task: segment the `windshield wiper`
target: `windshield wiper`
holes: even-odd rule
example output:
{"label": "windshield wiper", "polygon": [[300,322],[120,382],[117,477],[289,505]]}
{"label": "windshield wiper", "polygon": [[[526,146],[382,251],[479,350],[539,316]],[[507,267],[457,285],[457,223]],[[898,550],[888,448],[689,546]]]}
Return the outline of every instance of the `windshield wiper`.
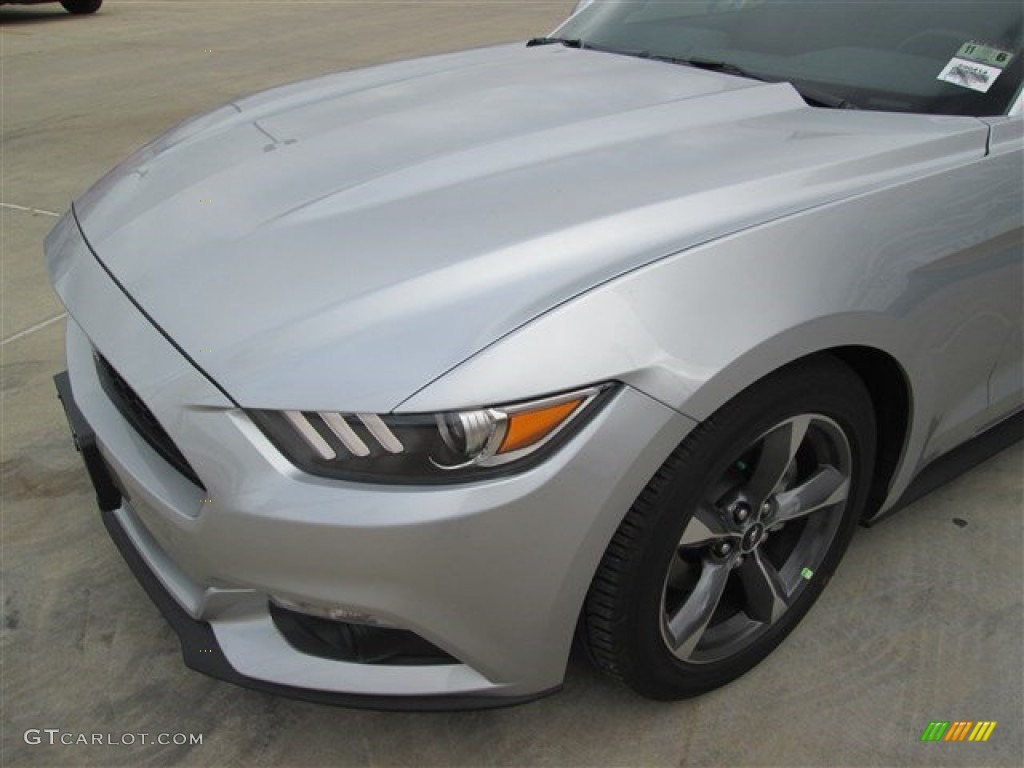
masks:
{"label": "windshield wiper", "polygon": [[743,77],[765,82],[778,82],[771,78],[744,68],[727,61],[698,57],[677,57],[658,55],[650,55],[650,59],[676,64]]}
{"label": "windshield wiper", "polygon": [[828,91],[811,86],[801,85],[771,77],[744,68],[731,62],[700,57],[680,58],[653,55],[649,57],[656,60],[724,73],[770,83],[777,82],[789,82],[805,101],[811,104],[836,109],[860,109],[857,105],[846,99]]}
{"label": "windshield wiper", "polygon": [[[530,39],[527,43],[527,47],[555,44],[560,44],[567,47],[616,54],[686,66],[732,75],[769,83],[788,82],[746,69],[731,62],[703,57],[676,57],[665,55],[653,54],[644,50],[627,50],[585,42],[577,38],[538,37]],[[816,87],[791,83],[802,98],[810,104],[835,109],[860,109],[857,105],[845,98]]]}
{"label": "windshield wiper", "polygon": [[646,59],[659,59],[645,50],[624,49],[596,43],[586,42],[581,39],[549,37],[540,37],[527,40],[527,47],[555,44],[561,44],[567,47],[585,50]]}
{"label": "windshield wiper", "polygon": [[536,37],[527,41],[526,46],[531,47],[544,45],[561,44],[566,47],[575,48],[584,48],[585,46],[582,40],[577,38],[541,37]]}

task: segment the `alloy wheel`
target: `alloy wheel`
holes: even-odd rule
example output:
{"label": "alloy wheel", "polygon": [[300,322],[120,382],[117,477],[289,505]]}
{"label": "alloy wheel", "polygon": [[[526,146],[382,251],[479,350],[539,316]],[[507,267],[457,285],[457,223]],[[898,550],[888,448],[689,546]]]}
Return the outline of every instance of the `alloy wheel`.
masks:
{"label": "alloy wheel", "polygon": [[661,634],[673,656],[689,664],[705,664],[731,657],[752,644],[775,624],[799,596],[827,554],[841,524],[850,489],[852,464],[850,444],[840,426],[822,414],[804,413],[779,422],[741,451],[723,474],[711,482],[684,529],[666,574],[661,599]]}

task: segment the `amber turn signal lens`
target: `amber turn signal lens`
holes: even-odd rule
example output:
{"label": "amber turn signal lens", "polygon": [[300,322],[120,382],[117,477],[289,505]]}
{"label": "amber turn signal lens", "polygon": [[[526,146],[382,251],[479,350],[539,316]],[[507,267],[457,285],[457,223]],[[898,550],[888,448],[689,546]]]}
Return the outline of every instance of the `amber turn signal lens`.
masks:
{"label": "amber turn signal lens", "polygon": [[502,454],[511,452],[531,446],[549,435],[570,417],[575,410],[584,402],[584,397],[572,400],[536,410],[509,414],[506,433],[497,453]]}

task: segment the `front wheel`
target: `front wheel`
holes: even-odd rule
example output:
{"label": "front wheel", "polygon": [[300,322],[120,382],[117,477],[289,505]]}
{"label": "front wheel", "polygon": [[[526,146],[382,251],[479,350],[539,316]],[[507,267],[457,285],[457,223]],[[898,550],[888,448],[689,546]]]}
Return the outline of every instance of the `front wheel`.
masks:
{"label": "front wheel", "polygon": [[670,456],[633,505],[608,546],[586,600],[581,628],[583,642],[598,665],[646,696],[662,699],[680,698],[705,692],[733,680],[763,659],[795,627],[825,586],[847,547],[866,500],[876,441],[872,402],[860,379],[838,360],[822,358],[778,372],[749,388],[694,430]]}
{"label": "front wheel", "polygon": [[90,14],[96,12],[101,6],[103,0],[61,0],[61,5],[69,12],[73,14]]}

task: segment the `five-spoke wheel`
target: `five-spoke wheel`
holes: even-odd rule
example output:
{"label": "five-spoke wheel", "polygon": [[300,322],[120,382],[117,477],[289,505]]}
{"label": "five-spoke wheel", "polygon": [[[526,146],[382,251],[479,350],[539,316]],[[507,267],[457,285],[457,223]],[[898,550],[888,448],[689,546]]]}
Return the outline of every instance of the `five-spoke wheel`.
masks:
{"label": "five-spoke wheel", "polygon": [[662,628],[665,641],[677,658],[698,664],[728,657],[779,620],[818,567],[839,528],[842,517],[836,510],[848,499],[851,461],[849,444],[842,430],[828,417],[818,414],[800,414],[777,424],[745,449],[721,479],[712,485],[688,521],[667,571],[662,598]]}
{"label": "five-spoke wheel", "polygon": [[663,699],[695,694],[728,682],[765,657],[801,619],[833,572],[853,532],[865,500],[874,453],[875,432],[872,403],[861,381],[838,360],[819,358],[774,374],[738,396],[693,431],[665,463],[632,507],[610,543],[588,596],[581,627],[584,643],[597,663],[645,694]]}

